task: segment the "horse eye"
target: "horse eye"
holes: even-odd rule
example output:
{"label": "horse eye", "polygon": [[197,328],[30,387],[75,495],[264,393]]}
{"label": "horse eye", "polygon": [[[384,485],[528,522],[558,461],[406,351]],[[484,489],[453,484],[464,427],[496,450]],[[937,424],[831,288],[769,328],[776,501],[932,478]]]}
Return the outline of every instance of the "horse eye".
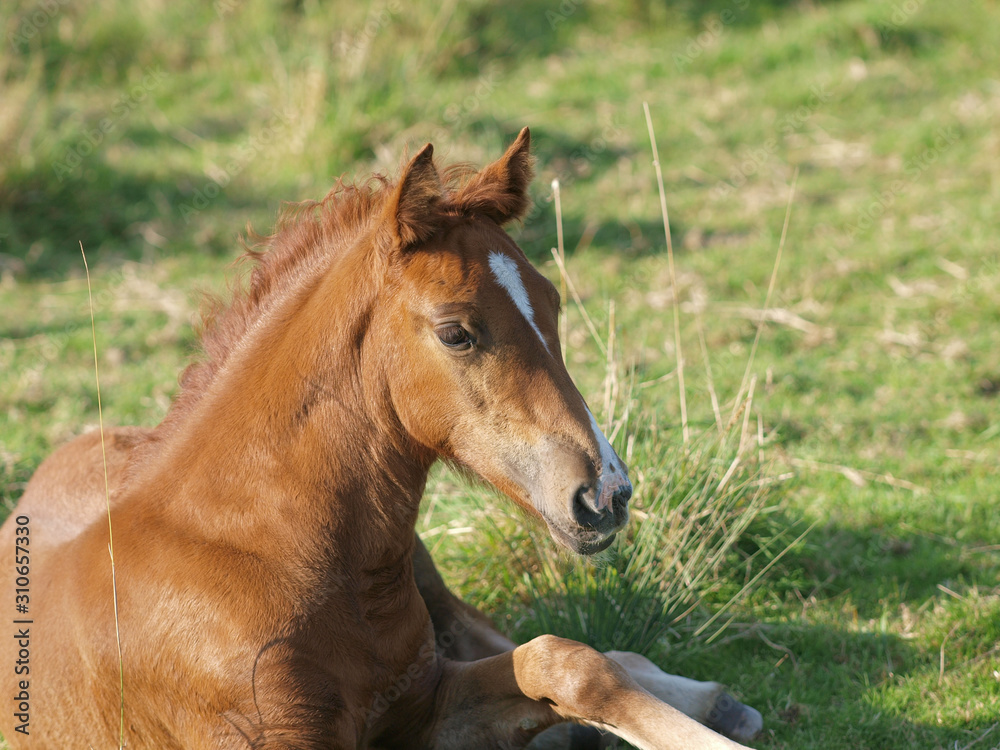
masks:
{"label": "horse eye", "polygon": [[439,339],[444,345],[452,349],[461,350],[469,349],[472,345],[473,341],[469,333],[460,325],[454,324],[439,328],[436,332]]}

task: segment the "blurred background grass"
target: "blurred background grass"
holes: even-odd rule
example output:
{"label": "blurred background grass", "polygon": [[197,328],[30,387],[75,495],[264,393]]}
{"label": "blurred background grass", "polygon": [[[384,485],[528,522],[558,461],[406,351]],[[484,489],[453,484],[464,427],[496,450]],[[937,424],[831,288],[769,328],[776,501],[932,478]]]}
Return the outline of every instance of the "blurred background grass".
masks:
{"label": "blurred background grass", "polygon": [[[155,0],[14,2],[0,8],[0,491],[11,508],[37,464],[57,445],[97,424],[81,241],[93,263],[106,420],[153,425],[162,418],[194,341],[190,323],[202,289],[219,290],[246,222],[266,231],[283,201],[322,197],[337,176],[395,169],[403,150],[434,141],[439,161],[486,162],[528,124],[539,166],[534,210],[514,234],[529,256],[552,278],[556,225],[549,183],[560,179],[568,270],[603,337],[614,331],[613,364],[592,340],[576,306],[567,305],[569,369],[633,466],[640,514],[674,523],[708,516],[743,523],[737,536],[708,525],[700,537],[722,544],[698,580],[683,577],[692,557],[660,555],[643,518],[600,568],[568,561],[494,497],[441,471],[432,480],[421,529],[454,586],[518,638],[553,628],[602,646],[620,640],[635,623],[653,619],[659,630],[627,636],[669,670],[725,682],[766,716],[761,748],[992,748],[1000,734],[1000,520],[997,512],[1000,368],[1000,130],[1000,7],[992,1],[758,2],[581,1],[332,3],[217,0],[214,4]],[[664,170],[678,272],[671,284],[642,104],[649,102]],[[761,318],[748,425],[717,429],[713,393],[724,418],[733,410]],[[692,443],[682,444],[672,315],[679,304]],[[799,181],[774,299],[761,315],[794,170]],[[742,454],[735,499],[707,481]],[[744,588],[783,549],[761,584]],[[627,628],[613,615],[635,600]],[[712,627],[693,635],[728,604]]]}

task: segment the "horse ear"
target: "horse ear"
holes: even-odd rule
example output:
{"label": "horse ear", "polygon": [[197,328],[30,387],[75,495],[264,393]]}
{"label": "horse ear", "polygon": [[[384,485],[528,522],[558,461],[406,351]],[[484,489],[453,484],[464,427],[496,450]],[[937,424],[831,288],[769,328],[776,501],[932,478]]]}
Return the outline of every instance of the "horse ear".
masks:
{"label": "horse ear", "polygon": [[385,218],[393,244],[405,249],[429,239],[440,225],[436,210],[443,198],[443,188],[440,177],[433,163],[433,146],[428,143],[409,163],[404,169],[394,193],[387,204]]}
{"label": "horse ear", "polygon": [[513,220],[520,219],[525,213],[530,203],[528,187],[534,175],[533,160],[530,154],[530,132],[526,126],[500,159],[485,167],[460,189],[454,198],[454,202],[466,211],[485,215],[502,225]]}

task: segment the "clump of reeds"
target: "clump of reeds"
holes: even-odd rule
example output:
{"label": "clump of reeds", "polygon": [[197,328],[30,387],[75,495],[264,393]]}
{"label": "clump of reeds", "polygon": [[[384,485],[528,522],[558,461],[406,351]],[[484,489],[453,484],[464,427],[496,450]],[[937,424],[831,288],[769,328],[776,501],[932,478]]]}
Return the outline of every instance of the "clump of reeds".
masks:
{"label": "clump of reeds", "polygon": [[[562,552],[541,535],[515,531],[501,521],[486,533],[499,535],[514,560],[527,605],[523,616],[514,624],[515,635],[524,639],[545,631],[586,642],[601,650],[617,649],[647,652],[657,643],[696,639],[714,640],[732,620],[731,609],[754,592],[768,570],[789,549],[788,532],[763,522],[763,517],[780,506],[775,489],[781,478],[769,478],[767,466],[760,463],[757,437],[748,431],[750,420],[740,420],[720,436],[714,429],[694,434],[688,444],[665,441],[655,434],[639,435],[632,465],[644,467],[632,508],[632,520],[620,539],[596,560],[582,559]],[[636,420],[642,420],[643,410],[638,408]]]}

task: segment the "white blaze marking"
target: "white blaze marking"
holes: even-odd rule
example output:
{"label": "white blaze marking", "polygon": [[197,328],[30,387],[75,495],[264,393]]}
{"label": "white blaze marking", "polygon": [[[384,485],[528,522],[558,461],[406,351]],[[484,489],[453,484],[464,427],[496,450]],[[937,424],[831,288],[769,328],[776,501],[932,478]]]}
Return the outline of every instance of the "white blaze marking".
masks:
{"label": "white blaze marking", "polygon": [[587,407],[587,412],[589,417],[592,429],[599,446],[602,465],[602,473],[606,471],[612,474],[620,473],[620,469],[618,465],[619,461],[616,453],[603,433],[598,424],[595,418]]}
{"label": "white blaze marking", "polygon": [[502,253],[495,251],[489,254],[489,264],[492,272],[498,283],[502,286],[523,316],[537,335],[547,350],[551,353],[543,335],[535,322],[533,308],[522,280],[516,261]]}
{"label": "white blaze marking", "polygon": [[601,461],[601,467],[598,478],[597,493],[597,509],[600,511],[611,506],[614,493],[620,488],[630,484],[622,463],[606,438],[588,407],[587,411],[593,432],[599,446]]}

